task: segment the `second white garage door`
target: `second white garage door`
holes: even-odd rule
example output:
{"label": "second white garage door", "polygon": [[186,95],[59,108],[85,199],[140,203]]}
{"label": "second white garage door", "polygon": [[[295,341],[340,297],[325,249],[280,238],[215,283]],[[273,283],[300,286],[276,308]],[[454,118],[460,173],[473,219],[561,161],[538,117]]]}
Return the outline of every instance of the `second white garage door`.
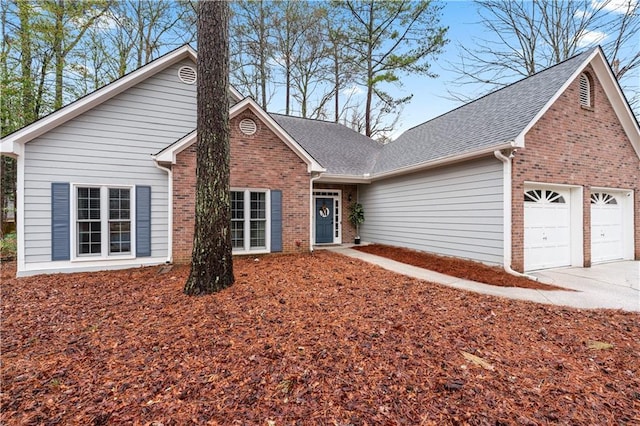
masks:
{"label": "second white garage door", "polygon": [[540,189],[526,189],[524,196],[524,262],[525,270],[531,270],[571,265],[570,228],[570,215],[569,192],[565,191],[539,188]]}
{"label": "second white garage door", "polygon": [[623,213],[622,204],[619,194],[612,192],[595,192],[591,194],[591,254],[592,262],[597,262],[620,259],[623,259]]}

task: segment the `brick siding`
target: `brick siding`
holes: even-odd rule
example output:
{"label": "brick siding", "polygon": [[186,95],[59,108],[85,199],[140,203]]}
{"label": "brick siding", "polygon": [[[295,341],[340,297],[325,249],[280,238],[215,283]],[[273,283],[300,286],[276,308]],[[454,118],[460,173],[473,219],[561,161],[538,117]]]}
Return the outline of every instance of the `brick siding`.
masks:
{"label": "brick siding", "polygon": [[[309,251],[309,226],[310,196],[309,192],[310,178],[306,164],[292,151],[263,123],[251,111],[247,110],[230,120],[231,160],[231,188],[241,188],[282,190],[283,240],[283,252],[288,253]],[[194,144],[177,155],[173,171],[173,260],[177,263],[190,262],[191,256],[195,217],[195,186],[196,144]],[[257,123],[257,132],[250,136],[245,135],[239,130],[238,123],[245,118],[251,118]]]}
{"label": "brick siding", "polygon": [[524,207],[523,194],[525,181],[583,186],[584,267],[591,266],[590,203],[591,187],[634,189],[635,259],[640,259],[640,161],[592,69],[586,68],[593,82],[592,101],[593,108],[581,108],[579,100],[579,77],[574,81],[525,136],[525,148],[518,150],[513,161],[512,209],[512,267],[521,272],[524,268]]}

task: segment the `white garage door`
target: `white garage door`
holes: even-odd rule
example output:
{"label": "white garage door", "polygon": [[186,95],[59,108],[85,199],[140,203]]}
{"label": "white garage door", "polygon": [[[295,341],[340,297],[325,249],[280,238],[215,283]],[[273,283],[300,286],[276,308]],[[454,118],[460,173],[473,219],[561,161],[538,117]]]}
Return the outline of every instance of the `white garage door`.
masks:
{"label": "white garage door", "polygon": [[570,215],[569,192],[547,189],[526,189],[524,196],[524,262],[525,270],[531,270],[564,266],[569,266],[571,262],[570,237]]}
{"label": "white garage door", "polygon": [[616,193],[600,192],[595,192],[591,194],[591,254],[592,262],[596,262],[619,259],[623,259],[623,213],[621,200],[617,198]]}

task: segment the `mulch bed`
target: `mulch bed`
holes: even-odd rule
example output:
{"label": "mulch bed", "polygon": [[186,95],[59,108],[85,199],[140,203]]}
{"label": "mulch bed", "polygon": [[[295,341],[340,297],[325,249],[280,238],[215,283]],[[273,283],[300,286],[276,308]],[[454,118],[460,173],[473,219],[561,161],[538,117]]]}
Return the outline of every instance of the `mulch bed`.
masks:
{"label": "mulch bed", "polygon": [[363,245],[352,247],[360,251],[391,259],[400,262],[456,277],[492,285],[506,287],[514,287],[543,290],[558,290],[573,291],[568,289],[532,280],[525,277],[520,277],[509,274],[501,267],[485,265],[481,263],[463,259],[443,256],[410,249],[379,244]]}
{"label": "mulch bed", "polygon": [[161,266],[108,272],[52,275],[15,279],[13,264],[1,264],[1,364],[0,423],[10,425],[105,425],[109,424],[160,425],[537,425],[556,424],[579,425],[640,424],[640,315],[608,310],[579,310],[524,302],[466,292],[402,276],[355,259],[328,252],[309,254],[234,259],[236,283],[220,293],[196,298],[181,293],[189,268],[182,265],[160,274]]}

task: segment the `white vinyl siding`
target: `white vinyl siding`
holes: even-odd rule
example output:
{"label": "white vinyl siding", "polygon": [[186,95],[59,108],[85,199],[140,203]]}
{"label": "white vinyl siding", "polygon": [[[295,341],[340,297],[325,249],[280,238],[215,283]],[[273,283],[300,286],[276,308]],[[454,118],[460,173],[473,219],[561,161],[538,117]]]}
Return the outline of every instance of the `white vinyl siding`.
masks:
{"label": "white vinyl siding", "polygon": [[359,187],[359,200],[365,209],[365,221],[359,230],[363,241],[406,247],[439,254],[467,258],[487,263],[501,264],[503,259],[503,176],[502,163],[492,158],[471,161],[460,164],[374,182]]}
{"label": "white vinyl siding", "polygon": [[177,74],[179,68],[186,65],[194,66],[189,59],[176,64],[49,132],[25,144],[24,195],[25,260],[27,264],[51,261],[51,182],[69,182],[77,186],[125,186],[146,185],[151,187],[151,255],[156,258],[168,256],[168,174],[154,166],[153,155],[193,130],[196,125],[196,86],[182,83]]}

